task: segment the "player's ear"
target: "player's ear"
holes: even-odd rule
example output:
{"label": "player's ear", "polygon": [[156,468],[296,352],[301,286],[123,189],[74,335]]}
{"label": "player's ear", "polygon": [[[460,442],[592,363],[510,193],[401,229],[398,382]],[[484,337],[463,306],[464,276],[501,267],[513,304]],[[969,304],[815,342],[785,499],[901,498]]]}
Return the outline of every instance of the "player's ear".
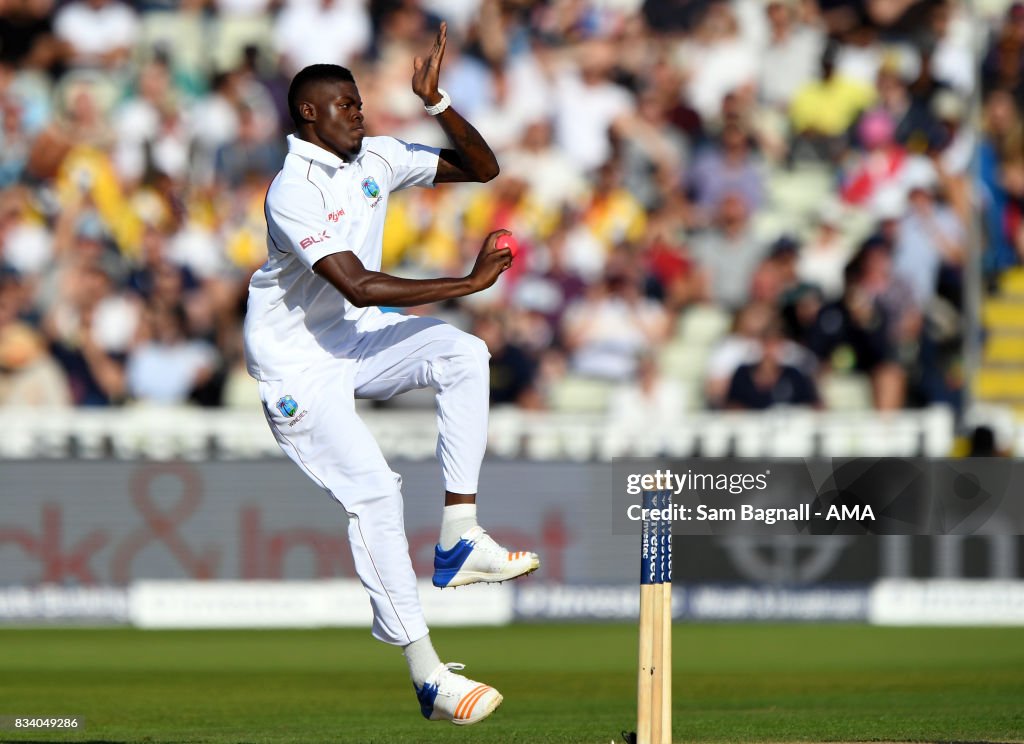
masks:
{"label": "player's ear", "polygon": [[310,122],[314,122],[317,118],[317,113],[315,105],[309,101],[303,101],[298,105],[299,112],[303,119]]}

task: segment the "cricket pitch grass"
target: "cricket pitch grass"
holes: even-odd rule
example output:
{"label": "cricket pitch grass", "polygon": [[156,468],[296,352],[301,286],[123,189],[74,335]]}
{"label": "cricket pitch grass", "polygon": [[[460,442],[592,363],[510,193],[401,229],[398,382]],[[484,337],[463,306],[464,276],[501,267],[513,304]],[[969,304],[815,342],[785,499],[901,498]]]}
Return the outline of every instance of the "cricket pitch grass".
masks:
{"label": "cricket pitch grass", "polygon": [[[345,742],[389,744],[447,742],[522,744],[621,742],[620,731],[635,729],[637,625],[546,625],[436,630],[432,637],[443,659],[467,663],[466,675],[499,688],[506,700],[490,719],[467,729],[421,719],[401,652],[373,640],[365,630],[159,632],[122,629],[0,629],[0,716],[83,716],[86,727],[77,732],[1,730],[0,742],[32,742],[268,744]],[[881,628],[853,625],[697,625],[677,623],[674,628],[674,742],[1024,742],[1024,628]]]}

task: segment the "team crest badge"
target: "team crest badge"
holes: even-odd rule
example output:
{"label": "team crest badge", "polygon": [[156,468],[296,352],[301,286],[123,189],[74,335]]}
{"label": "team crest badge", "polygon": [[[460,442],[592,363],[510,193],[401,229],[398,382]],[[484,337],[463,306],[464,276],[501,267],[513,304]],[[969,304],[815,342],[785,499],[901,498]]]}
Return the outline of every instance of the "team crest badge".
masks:
{"label": "team crest badge", "polygon": [[298,410],[298,405],[291,395],[285,395],[277,401],[276,406],[282,414],[287,417],[291,417],[295,415]]}
{"label": "team crest badge", "polygon": [[380,189],[377,183],[373,177],[366,177],[361,183],[361,187],[364,194],[367,198],[374,199],[380,195]]}

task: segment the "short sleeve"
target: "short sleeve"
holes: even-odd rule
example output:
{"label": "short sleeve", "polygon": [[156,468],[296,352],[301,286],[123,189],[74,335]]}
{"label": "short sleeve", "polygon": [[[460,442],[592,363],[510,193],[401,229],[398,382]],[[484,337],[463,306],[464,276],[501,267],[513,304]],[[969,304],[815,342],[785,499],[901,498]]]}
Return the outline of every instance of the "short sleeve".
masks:
{"label": "short sleeve", "polygon": [[396,191],[413,186],[433,186],[439,160],[440,148],[407,142],[389,137],[378,137],[366,148],[381,158],[387,163],[392,178],[388,191]]}
{"label": "short sleeve", "polygon": [[341,231],[341,225],[327,221],[329,210],[323,194],[314,184],[284,183],[273,187],[267,196],[266,213],[271,250],[295,254],[304,265],[311,269],[316,262],[328,255],[351,249]]}

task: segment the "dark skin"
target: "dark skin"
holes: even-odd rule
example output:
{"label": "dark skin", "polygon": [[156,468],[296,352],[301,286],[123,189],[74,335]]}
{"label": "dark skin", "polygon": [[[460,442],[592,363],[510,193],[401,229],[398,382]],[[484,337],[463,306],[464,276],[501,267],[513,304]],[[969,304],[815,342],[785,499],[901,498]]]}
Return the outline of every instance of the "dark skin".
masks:
{"label": "dark skin", "polygon": [[[356,307],[379,306],[408,307],[434,303],[469,295],[492,286],[500,275],[511,266],[512,257],[510,249],[496,249],[495,242],[508,230],[499,230],[488,235],[469,274],[463,277],[428,279],[406,279],[367,269],[352,251],[343,251],[326,256],[314,264],[313,271],[328,281]],[[362,98],[353,82],[335,82],[307,86],[297,107],[305,121],[296,129],[299,137],[333,153],[346,162],[354,161],[361,149],[365,131]],[[442,149],[434,183],[488,182],[498,175],[499,167],[493,152],[478,132],[450,105],[447,110],[435,117],[452,144],[453,149]],[[447,38],[447,25],[443,22],[430,53],[414,59],[412,89],[426,105],[435,105],[443,99],[438,90],[438,81]],[[475,503],[476,495],[445,492],[445,505]]]}

